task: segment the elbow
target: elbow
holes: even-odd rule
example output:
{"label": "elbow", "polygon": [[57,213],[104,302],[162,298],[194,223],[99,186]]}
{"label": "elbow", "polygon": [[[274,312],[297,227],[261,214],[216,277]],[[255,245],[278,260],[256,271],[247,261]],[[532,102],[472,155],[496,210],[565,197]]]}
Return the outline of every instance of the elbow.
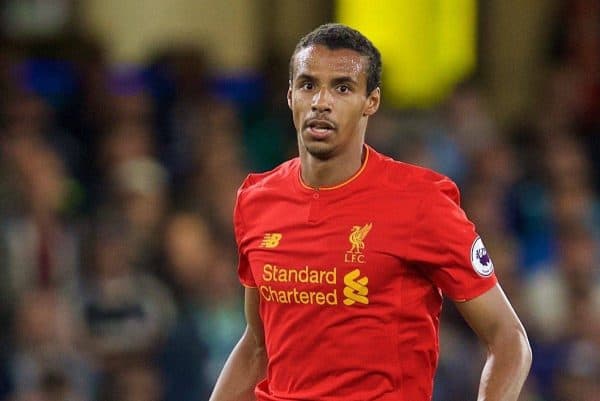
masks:
{"label": "elbow", "polygon": [[527,334],[525,329],[519,320],[512,330],[513,345],[519,352],[524,367],[528,372],[532,363],[533,358],[533,354],[530,342]]}
{"label": "elbow", "polygon": [[518,324],[512,325],[507,325],[502,329],[498,330],[488,343],[488,348],[489,356],[495,359],[500,360],[507,364],[512,366],[515,372],[519,372],[519,376],[526,377],[528,374],[532,363],[533,357],[532,349],[526,332],[522,325],[518,321]]}
{"label": "elbow", "polygon": [[533,355],[532,348],[525,330],[521,327],[518,334],[519,338],[520,345],[522,349],[523,359],[523,366],[526,374],[528,373],[532,364],[533,359]]}
{"label": "elbow", "polygon": [[509,358],[517,369],[525,378],[528,374],[532,363],[533,357],[532,348],[525,330],[521,324],[518,324],[517,326],[505,331],[504,335],[499,336],[494,352],[497,355],[502,355]]}

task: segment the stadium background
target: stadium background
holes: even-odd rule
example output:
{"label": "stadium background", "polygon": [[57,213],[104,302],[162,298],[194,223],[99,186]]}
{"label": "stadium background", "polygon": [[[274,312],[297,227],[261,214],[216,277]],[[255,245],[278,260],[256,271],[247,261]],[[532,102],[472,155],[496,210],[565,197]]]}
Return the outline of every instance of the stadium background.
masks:
{"label": "stadium background", "polygon": [[[230,226],[235,190],[247,172],[268,169],[295,153],[295,138],[285,100],[288,58],[298,38],[319,24],[340,18],[364,30],[384,51],[384,107],[370,123],[367,140],[379,150],[406,161],[432,167],[452,177],[461,187],[464,207],[485,240],[506,291],[529,331],[535,361],[521,401],[598,401],[600,392],[600,271],[598,267],[600,140],[600,3],[594,0],[484,0],[373,1],[265,0],[5,0],[0,2],[0,339],[0,401],[204,401],[225,358],[242,331],[241,290],[235,275],[236,255]],[[436,382],[435,401],[473,400],[484,355],[472,334],[448,303],[441,333],[442,356]]]}

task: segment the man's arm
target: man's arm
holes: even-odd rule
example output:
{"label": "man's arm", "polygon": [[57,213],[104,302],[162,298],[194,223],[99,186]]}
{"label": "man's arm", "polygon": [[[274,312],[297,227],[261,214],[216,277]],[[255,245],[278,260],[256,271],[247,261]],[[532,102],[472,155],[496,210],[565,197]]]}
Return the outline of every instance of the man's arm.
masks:
{"label": "man's arm", "polygon": [[457,309],[487,347],[487,359],[481,377],[479,390],[478,401],[517,401],[520,392],[529,371],[532,359],[531,350],[525,330],[499,285],[496,286],[482,295],[469,301],[456,303]]}
{"label": "man's arm", "polygon": [[245,288],[245,312],[247,323],[246,330],[230,355],[217,381],[209,401],[255,401],[254,390],[257,383],[265,376],[267,360],[264,341],[264,334],[262,322],[258,312],[259,296],[257,289],[253,288]]}

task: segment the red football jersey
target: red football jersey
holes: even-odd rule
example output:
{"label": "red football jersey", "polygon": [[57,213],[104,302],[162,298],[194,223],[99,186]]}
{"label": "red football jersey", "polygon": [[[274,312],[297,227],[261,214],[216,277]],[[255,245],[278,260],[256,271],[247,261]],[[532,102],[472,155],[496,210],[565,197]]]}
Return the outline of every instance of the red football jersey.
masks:
{"label": "red football jersey", "polygon": [[454,300],[469,300],[489,290],[496,282],[492,263],[474,227],[460,207],[458,188],[448,178],[429,170],[393,160],[368,147],[361,170],[343,184],[329,188],[312,189],[301,183],[299,158],[288,161],[269,173],[249,175],[239,190],[235,213],[235,232],[239,250],[239,276],[243,285],[257,288],[260,295],[260,314],[263,322],[268,359],[267,376],[254,390],[259,401],[305,400],[317,401],[425,401],[431,399],[434,375],[438,358],[438,328],[443,294]]}

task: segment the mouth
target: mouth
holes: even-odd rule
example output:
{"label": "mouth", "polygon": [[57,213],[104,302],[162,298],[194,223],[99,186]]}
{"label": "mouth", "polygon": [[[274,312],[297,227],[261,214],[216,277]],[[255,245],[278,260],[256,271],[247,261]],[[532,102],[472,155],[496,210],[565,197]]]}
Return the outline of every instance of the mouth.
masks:
{"label": "mouth", "polygon": [[316,139],[323,139],[330,135],[336,129],[335,124],[328,120],[322,119],[309,119],[305,125],[305,129]]}

